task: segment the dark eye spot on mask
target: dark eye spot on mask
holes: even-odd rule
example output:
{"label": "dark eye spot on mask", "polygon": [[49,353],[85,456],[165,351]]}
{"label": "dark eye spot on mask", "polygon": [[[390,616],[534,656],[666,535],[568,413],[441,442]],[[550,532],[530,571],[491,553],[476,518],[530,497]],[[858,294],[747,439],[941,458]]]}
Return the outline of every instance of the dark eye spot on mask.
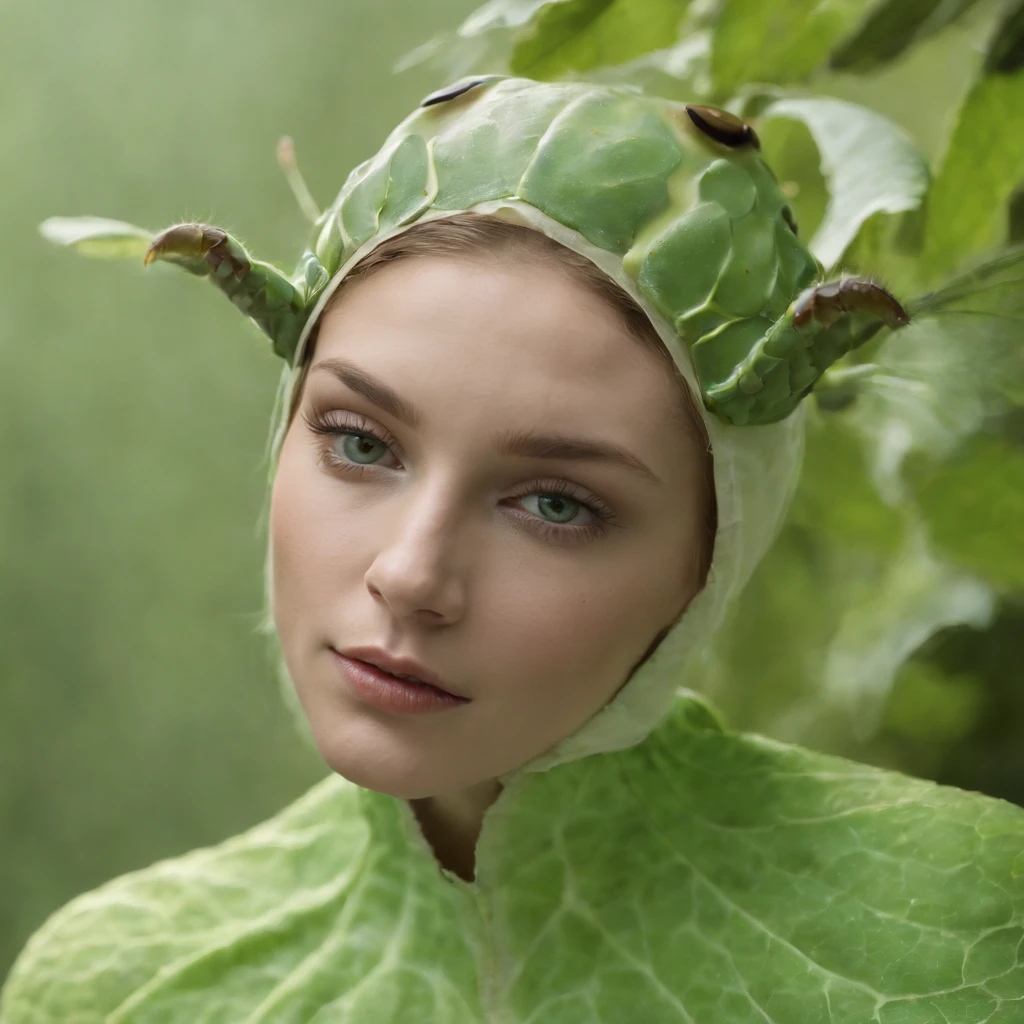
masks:
{"label": "dark eye spot on mask", "polygon": [[706,135],[716,141],[731,148],[750,146],[760,150],[760,142],[752,127],[733,114],[715,107],[687,104],[685,108],[692,122]]}
{"label": "dark eye spot on mask", "polygon": [[451,84],[430,94],[421,101],[420,107],[427,107],[451,100],[463,95],[478,86],[502,76],[491,75],[472,78]]}

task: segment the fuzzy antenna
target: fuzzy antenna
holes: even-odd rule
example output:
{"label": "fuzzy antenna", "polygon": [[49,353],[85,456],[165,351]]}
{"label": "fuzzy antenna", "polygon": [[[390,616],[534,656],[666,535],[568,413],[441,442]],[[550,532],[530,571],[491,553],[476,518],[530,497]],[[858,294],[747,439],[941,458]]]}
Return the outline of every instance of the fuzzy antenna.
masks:
{"label": "fuzzy antenna", "polygon": [[315,223],[320,216],[320,212],[298,168],[293,140],[290,136],[282,136],[277,145],[277,158],[295,198],[301,210],[311,223]]}

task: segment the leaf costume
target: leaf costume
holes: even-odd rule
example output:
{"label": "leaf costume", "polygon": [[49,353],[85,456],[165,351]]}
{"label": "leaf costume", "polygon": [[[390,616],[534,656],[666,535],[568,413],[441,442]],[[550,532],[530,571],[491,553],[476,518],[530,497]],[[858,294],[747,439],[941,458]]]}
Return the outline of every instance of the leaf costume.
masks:
{"label": "leaf costume", "polygon": [[483,820],[472,883],[439,866],[408,803],[331,775],[266,823],[226,841],[118,878],[58,910],[27,943],[0,997],[0,1024],[193,1024],[201,1022],[527,1024],[822,1022],[906,1024],[1024,1020],[1024,971],[1017,958],[1024,931],[1024,813],[1009,804],[726,729],[699,696],[680,688],[778,531],[800,471],[806,396],[829,385],[829,366],[884,328],[897,329],[910,318],[897,300],[873,281],[821,281],[822,268],[801,242],[785,197],[761,156],[755,129],[722,110],[647,97],[635,89],[490,76],[463,80],[426,98],[348,178],[333,205],[319,217],[294,276],[252,258],[238,240],[212,225],[179,224],[159,234],[98,218],[46,222],[49,237],[98,254],[171,261],[213,282],[268,335],[285,364],[276,403],[273,473],[312,326],[345,274],[379,243],[421,221],[473,210],[528,225],[589,258],[642,306],[696,396],[712,445],[719,523],[708,583],[614,698],[572,735],[500,779],[504,789]]}

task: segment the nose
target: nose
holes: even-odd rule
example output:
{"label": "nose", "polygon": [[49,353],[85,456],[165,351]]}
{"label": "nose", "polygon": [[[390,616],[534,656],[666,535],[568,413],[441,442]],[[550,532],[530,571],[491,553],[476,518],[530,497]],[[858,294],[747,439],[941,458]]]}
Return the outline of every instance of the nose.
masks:
{"label": "nose", "polygon": [[377,553],[364,576],[364,582],[374,599],[384,603],[396,620],[415,619],[437,624],[457,620],[462,614],[465,601],[465,582],[461,569],[467,562],[467,533],[463,520],[451,506],[451,496],[422,494],[418,499],[407,493],[404,507],[393,515],[382,514]]}

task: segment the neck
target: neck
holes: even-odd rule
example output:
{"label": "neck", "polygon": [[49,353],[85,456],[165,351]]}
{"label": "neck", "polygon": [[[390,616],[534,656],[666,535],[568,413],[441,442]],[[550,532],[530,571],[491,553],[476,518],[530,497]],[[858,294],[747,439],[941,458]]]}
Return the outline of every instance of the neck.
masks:
{"label": "neck", "polygon": [[475,850],[485,814],[500,794],[503,788],[497,780],[487,780],[468,788],[409,801],[425,837],[442,867],[452,871],[465,881],[473,881],[475,876]]}

